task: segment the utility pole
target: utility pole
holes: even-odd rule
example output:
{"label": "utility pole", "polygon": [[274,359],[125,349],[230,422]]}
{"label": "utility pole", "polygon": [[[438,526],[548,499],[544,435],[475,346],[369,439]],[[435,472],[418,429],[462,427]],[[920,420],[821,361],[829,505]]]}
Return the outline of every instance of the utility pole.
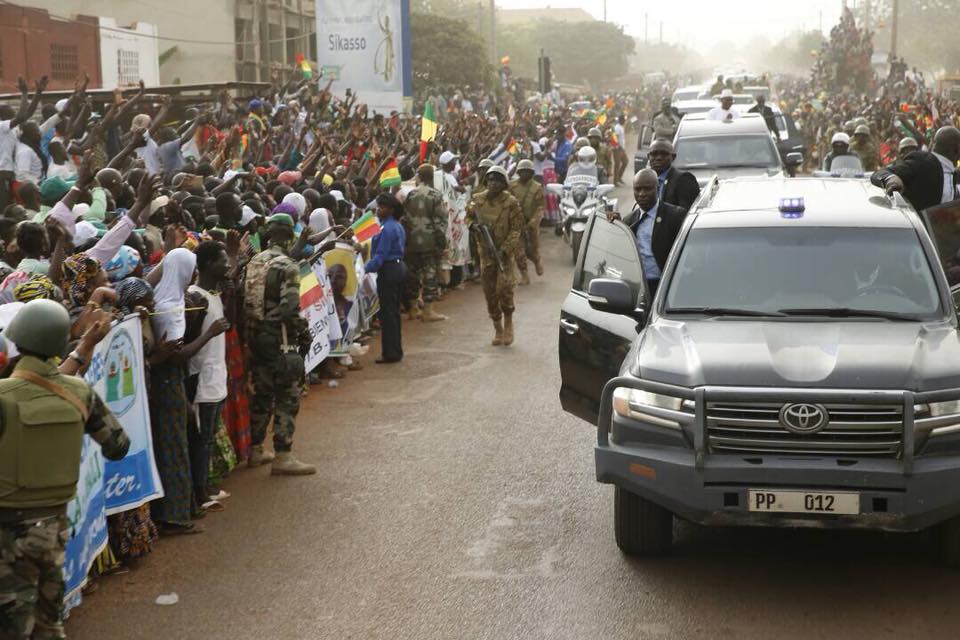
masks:
{"label": "utility pole", "polygon": [[495,13],[496,11],[495,0],[489,0],[490,16],[490,22],[489,26],[490,32],[490,49],[491,61],[495,69],[498,62],[497,57],[496,32],[496,20]]}
{"label": "utility pole", "polygon": [[607,1],[603,0],[603,21],[607,23]]}
{"label": "utility pole", "polygon": [[890,54],[896,57],[897,51],[898,28],[899,16],[899,0],[892,0],[891,34]]}
{"label": "utility pole", "polygon": [[648,45],[648,13],[644,13],[644,45]]}
{"label": "utility pole", "polygon": [[659,44],[662,45],[663,43],[663,23],[664,22],[660,21],[659,26]]}

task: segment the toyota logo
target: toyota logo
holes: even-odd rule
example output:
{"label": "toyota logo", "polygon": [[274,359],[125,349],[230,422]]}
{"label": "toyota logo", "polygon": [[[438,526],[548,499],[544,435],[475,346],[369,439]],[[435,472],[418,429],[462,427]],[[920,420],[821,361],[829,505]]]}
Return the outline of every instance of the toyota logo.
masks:
{"label": "toyota logo", "polygon": [[829,419],[826,409],[822,405],[801,403],[787,404],[782,407],[779,414],[779,422],[788,430],[797,434],[815,434],[828,425]]}

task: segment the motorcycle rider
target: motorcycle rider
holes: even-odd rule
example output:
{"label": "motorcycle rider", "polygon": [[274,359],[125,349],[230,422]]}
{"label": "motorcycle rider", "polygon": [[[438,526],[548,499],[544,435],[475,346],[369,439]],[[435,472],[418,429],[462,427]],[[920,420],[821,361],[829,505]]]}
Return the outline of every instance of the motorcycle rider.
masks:
{"label": "motorcycle rider", "polygon": [[596,152],[594,148],[590,146],[585,146],[576,153],[577,161],[570,166],[567,173],[567,177],[564,183],[565,185],[589,183],[592,187],[606,182],[606,175],[602,167],[598,166]]}

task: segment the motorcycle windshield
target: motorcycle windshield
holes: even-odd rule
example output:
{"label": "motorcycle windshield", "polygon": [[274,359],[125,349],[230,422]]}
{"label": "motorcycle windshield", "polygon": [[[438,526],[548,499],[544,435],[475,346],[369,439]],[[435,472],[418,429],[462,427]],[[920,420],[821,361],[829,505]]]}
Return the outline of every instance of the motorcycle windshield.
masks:
{"label": "motorcycle windshield", "polygon": [[575,164],[569,169],[564,182],[564,186],[568,187],[573,186],[579,186],[596,187],[600,184],[596,165],[582,166],[584,165]]}

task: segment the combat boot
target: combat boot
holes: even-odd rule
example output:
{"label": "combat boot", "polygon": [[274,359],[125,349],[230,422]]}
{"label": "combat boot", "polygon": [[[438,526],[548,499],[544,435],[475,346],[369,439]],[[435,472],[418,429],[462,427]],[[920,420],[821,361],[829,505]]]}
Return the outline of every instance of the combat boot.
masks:
{"label": "combat boot", "polygon": [[433,322],[444,321],[448,319],[448,317],[435,311],[433,307],[433,302],[429,303],[425,303],[421,317],[421,321],[428,323]]}
{"label": "combat boot", "polygon": [[257,467],[272,462],[275,458],[274,453],[264,448],[264,445],[253,445],[247,463],[249,467]]}
{"label": "combat boot", "polygon": [[511,345],[514,341],[514,334],[512,314],[505,314],[504,317],[503,344],[507,346]]}
{"label": "combat boot", "polygon": [[495,331],[495,335],[491,343],[493,347],[494,346],[499,346],[503,344],[504,332],[502,323],[500,319],[495,319],[493,323]]}
{"label": "combat boot", "polygon": [[527,270],[523,270],[521,274],[521,278],[520,285],[529,285],[531,281]]}
{"label": "combat boot", "polygon": [[301,462],[294,457],[290,451],[285,452],[277,452],[276,457],[272,465],[271,475],[305,475],[316,474],[316,466]]}

